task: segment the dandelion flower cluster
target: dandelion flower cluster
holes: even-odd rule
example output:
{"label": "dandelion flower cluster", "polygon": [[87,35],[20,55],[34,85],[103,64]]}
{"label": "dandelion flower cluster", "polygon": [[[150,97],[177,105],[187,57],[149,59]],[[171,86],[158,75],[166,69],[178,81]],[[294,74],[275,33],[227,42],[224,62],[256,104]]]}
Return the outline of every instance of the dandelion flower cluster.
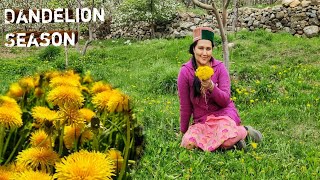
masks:
{"label": "dandelion flower cluster", "polygon": [[118,90],[113,90],[111,91],[106,91],[99,93],[95,96],[93,98],[92,102],[99,110],[103,111],[107,111],[111,113],[116,112],[121,112],[124,110],[128,110],[129,108],[129,97],[125,95],[124,95]]}
{"label": "dandelion flower cluster", "polygon": [[53,167],[59,158],[58,154],[51,149],[47,148],[39,147],[32,147],[27,149],[26,149],[19,153],[17,157],[17,164],[21,165],[27,168],[28,167],[32,168],[34,170],[40,170],[44,172],[50,172],[52,165]]}
{"label": "dandelion flower cluster", "polygon": [[81,85],[78,79],[73,77],[74,76],[57,76],[55,77],[50,80],[50,82],[49,86],[53,88],[55,87],[62,86],[63,86],[80,87]]}
{"label": "dandelion flower cluster", "polygon": [[29,89],[33,89],[35,87],[34,80],[32,77],[24,77],[26,78],[22,78],[19,82],[19,85],[23,88]]}
{"label": "dandelion flower cluster", "polygon": [[114,170],[112,160],[106,154],[98,152],[89,152],[85,150],[81,150],[70,155],[62,159],[61,162],[56,164],[56,177],[61,180],[68,180],[89,179],[112,179],[113,174]]}
{"label": "dandelion flower cluster", "polygon": [[214,71],[211,67],[207,66],[201,66],[199,67],[198,67],[195,73],[196,76],[201,80],[206,80],[210,78],[214,73]]}

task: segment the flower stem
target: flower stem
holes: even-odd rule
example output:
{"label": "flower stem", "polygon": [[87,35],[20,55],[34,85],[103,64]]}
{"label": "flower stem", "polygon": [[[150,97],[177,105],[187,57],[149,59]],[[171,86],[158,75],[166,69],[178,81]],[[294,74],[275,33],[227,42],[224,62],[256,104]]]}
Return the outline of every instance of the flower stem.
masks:
{"label": "flower stem", "polygon": [[58,153],[60,157],[61,157],[63,150],[63,143],[64,129],[65,126],[63,125],[60,132],[59,141],[59,149]]}
{"label": "flower stem", "polygon": [[5,127],[4,127],[0,125],[0,164],[3,158],[3,154],[2,156],[4,150],[4,146],[3,142],[4,144],[5,131]]}
{"label": "flower stem", "polygon": [[131,115],[129,112],[128,115],[126,119],[127,120],[126,127],[127,127],[126,132],[127,133],[125,145],[124,162],[122,165],[119,177],[118,179],[123,179],[123,177],[126,171],[128,160],[130,145],[130,123]]}
{"label": "flower stem", "polygon": [[18,141],[10,155],[6,161],[4,165],[5,165],[9,162],[10,162],[11,159],[17,150],[17,149],[19,146],[23,138],[23,136],[20,136],[19,140]]}
{"label": "flower stem", "polygon": [[8,137],[6,139],[6,143],[5,141],[4,147],[2,151],[2,156],[4,157],[6,151],[9,143],[12,135],[14,131],[15,130],[10,129],[10,131]]}

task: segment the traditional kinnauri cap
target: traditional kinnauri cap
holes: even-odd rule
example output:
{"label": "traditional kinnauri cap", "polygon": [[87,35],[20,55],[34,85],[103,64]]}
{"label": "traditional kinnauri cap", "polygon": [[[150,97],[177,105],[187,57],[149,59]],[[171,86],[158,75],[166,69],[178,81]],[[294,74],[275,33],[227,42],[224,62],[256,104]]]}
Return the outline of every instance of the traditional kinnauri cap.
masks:
{"label": "traditional kinnauri cap", "polygon": [[213,43],[214,39],[214,33],[212,28],[208,27],[199,27],[193,30],[193,42],[195,42],[195,41],[203,39],[212,41]]}

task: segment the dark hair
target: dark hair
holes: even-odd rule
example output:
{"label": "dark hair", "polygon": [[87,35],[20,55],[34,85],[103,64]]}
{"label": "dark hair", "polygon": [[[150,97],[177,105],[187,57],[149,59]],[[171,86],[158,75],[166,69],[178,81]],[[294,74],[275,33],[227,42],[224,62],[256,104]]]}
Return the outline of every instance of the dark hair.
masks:
{"label": "dark hair", "polygon": [[[199,97],[201,94],[201,89],[200,91],[201,86],[201,82],[198,77],[194,75],[193,88],[194,86],[194,97]],[[189,53],[192,54],[192,64],[194,71],[196,71],[198,67],[196,61],[194,53],[194,49],[198,42],[198,40],[194,42],[190,45],[189,49]],[[211,41],[212,47],[214,47],[214,45],[213,41]],[[211,57],[210,61],[214,60]]]}

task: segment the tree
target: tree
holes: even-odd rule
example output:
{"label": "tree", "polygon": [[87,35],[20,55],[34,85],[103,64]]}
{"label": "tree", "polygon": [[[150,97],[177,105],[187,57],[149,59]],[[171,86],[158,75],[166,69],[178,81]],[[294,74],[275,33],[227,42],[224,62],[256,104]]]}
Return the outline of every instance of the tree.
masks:
{"label": "tree", "polygon": [[223,52],[223,57],[225,65],[228,71],[229,71],[229,54],[228,41],[226,32],[227,18],[227,8],[230,2],[230,0],[222,0],[222,12],[220,16],[220,14],[219,8],[218,10],[214,1],[212,1],[211,5],[200,2],[198,1],[200,0],[193,0],[193,3],[198,6],[204,9],[213,11],[214,15],[215,16],[218,23],[218,26],[222,40]]}

